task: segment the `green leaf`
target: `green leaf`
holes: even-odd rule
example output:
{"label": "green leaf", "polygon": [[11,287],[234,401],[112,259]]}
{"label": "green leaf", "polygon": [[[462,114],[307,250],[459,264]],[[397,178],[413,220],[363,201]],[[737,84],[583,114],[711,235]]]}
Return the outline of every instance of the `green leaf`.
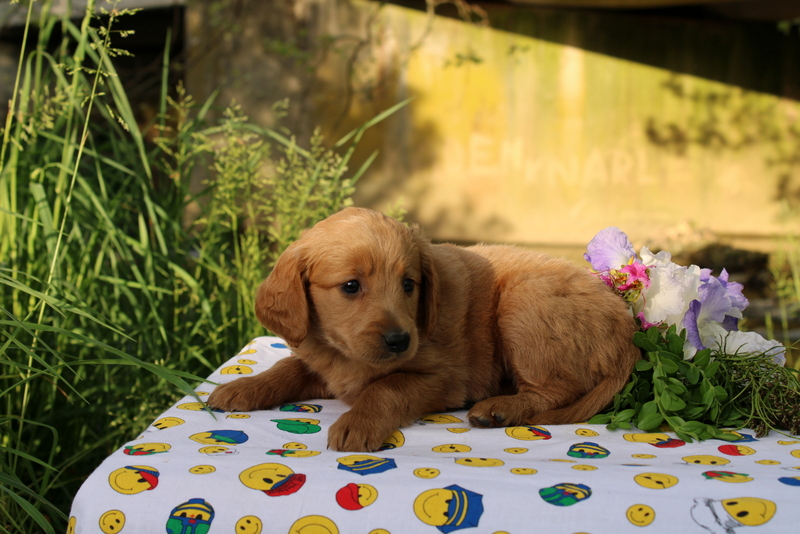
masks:
{"label": "green leaf", "polygon": [[637,412],[633,409],[627,409],[620,412],[616,415],[616,419],[619,421],[626,421],[630,420],[635,414]]}
{"label": "green leaf", "polygon": [[698,383],[701,377],[700,370],[694,365],[690,364],[686,366],[684,373],[689,384],[694,385]]}
{"label": "green leaf", "polygon": [[683,353],[684,339],[680,336],[674,333],[674,331],[670,331],[667,335],[668,347],[668,351],[676,355],[682,355]]}
{"label": "green leaf", "polygon": [[636,371],[642,372],[650,370],[653,368],[653,364],[649,361],[644,359],[641,359],[636,362]]}
{"label": "green leaf", "polygon": [[656,401],[652,400],[643,404],[639,411],[639,415],[640,419],[650,416],[650,415],[658,413],[658,407]]}
{"label": "green leaf", "polygon": [[604,413],[600,413],[602,414],[597,414],[590,418],[588,422],[590,424],[608,424],[611,420],[611,415]]}
{"label": "green leaf", "polygon": [[[673,374],[677,373],[678,369],[678,364],[667,358],[661,358],[661,365],[663,369],[666,374]],[[666,353],[660,352],[661,356]]]}
{"label": "green leaf", "polygon": [[[641,348],[647,352],[657,352],[659,348],[655,341],[650,338],[650,336],[640,332],[635,332],[633,339],[634,343],[637,347]],[[654,329],[651,328],[648,332],[648,333]]]}
{"label": "green leaf", "polygon": [[714,387],[714,394],[717,401],[721,402],[725,402],[728,398],[728,393],[722,386],[718,385]]}
{"label": "green leaf", "polygon": [[712,361],[706,366],[705,371],[706,378],[712,379],[719,369],[720,365],[719,361]]}
{"label": "green leaf", "polygon": [[664,419],[662,415],[658,413],[652,413],[640,419],[636,426],[642,430],[648,431],[657,429],[664,421]]}
{"label": "green leaf", "polygon": [[697,366],[701,368],[705,368],[710,361],[711,351],[707,349],[698,352],[691,361]]}

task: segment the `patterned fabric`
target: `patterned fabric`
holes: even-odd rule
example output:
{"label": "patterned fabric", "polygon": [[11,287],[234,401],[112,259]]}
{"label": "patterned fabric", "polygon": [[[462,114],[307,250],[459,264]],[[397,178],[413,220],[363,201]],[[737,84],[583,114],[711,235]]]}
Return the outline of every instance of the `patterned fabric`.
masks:
{"label": "patterned fabric", "polygon": [[[348,407],[336,400],[314,400],[251,413],[207,413],[195,399],[188,396],[166,411],[142,434],[108,457],[82,486],[73,503],[69,528],[76,533],[170,534],[421,533],[578,533],[662,532],[739,534],[796,532],[800,521],[800,440],[774,433],[759,440],[747,429],[737,432],[737,442],[710,441],[686,444],[670,433],[613,432],[587,424],[542,427],[524,426],[501,429],[473,429],[467,424],[465,411],[428,415],[389,436],[381,451],[361,455],[326,450],[326,430]],[[213,382],[223,382],[266,369],[290,352],[278,338],[258,338],[209,377]],[[202,399],[214,388],[206,383],[196,390]]]}

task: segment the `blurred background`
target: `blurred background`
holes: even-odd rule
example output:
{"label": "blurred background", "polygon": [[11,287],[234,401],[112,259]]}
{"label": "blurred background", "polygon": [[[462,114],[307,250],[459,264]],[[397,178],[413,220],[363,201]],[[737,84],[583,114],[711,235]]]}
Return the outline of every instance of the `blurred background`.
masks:
{"label": "blurred background", "polygon": [[0,494],[0,532],[32,532],[65,525],[70,501],[79,483],[102,458],[145,427],[188,386],[182,379],[206,375],[262,330],[253,315],[252,292],[281,251],[306,226],[349,203],[381,210],[419,224],[434,241],[511,243],[566,257],[582,265],[586,245],[598,231],[613,224],[628,234],[635,247],[670,251],[677,262],[731,272],[751,300],[743,326],[791,345],[800,338],[800,5],[797,0],[406,0],[391,2],[354,0],[49,0],[0,3],[0,100],[10,103],[0,155],[0,305],[5,314],[0,335],[0,464],[9,492]]}

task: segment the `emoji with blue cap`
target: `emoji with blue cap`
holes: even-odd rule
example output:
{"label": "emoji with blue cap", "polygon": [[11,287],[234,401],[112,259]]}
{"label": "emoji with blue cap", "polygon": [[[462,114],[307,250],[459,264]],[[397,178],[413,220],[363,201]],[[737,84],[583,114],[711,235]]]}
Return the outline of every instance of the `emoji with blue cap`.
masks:
{"label": "emoji with blue cap", "polygon": [[483,511],[482,495],[471,491],[457,485],[451,485],[444,488],[437,488],[425,491],[416,498],[413,506],[415,515],[424,523],[435,527],[444,534],[466,528],[477,527]]}
{"label": "emoji with blue cap", "polygon": [[247,441],[248,437],[246,433],[236,430],[213,430],[211,431],[197,433],[190,436],[190,439],[202,444],[215,445],[238,445]]}
{"label": "emoji with blue cap", "polygon": [[338,458],[337,460],[338,464],[338,469],[347,471],[364,476],[367,475],[381,473],[397,467],[393,459],[384,458],[368,455],[357,455],[359,454]]}

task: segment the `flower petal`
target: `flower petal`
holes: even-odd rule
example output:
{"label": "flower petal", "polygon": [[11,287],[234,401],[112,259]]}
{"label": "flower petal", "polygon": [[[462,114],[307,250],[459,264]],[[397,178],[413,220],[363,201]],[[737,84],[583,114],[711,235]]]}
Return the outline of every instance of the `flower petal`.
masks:
{"label": "flower petal", "polygon": [[600,231],[591,241],[587,247],[587,252],[584,256],[584,259],[589,262],[595,271],[603,271],[611,269],[619,269],[620,267],[629,263],[636,257],[635,251],[626,234],[616,227],[609,227]]}

